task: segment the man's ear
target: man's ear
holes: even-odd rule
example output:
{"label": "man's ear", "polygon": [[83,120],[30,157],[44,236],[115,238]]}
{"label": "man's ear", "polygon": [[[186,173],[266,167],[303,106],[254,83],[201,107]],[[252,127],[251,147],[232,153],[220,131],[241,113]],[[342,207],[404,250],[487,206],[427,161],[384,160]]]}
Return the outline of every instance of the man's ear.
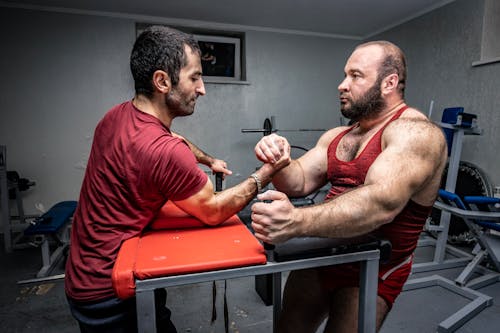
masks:
{"label": "man's ear", "polygon": [[158,70],[153,73],[153,77],[152,79],[154,88],[159,92],[164,93],[169,93],[171,89],[172,86],[171,81],[168,75],[165,71],[159,70]]}
{"label": "man's ear", "polygon": [[394,73],[389,75],[382,81],[382,85],[381,89],[383,93],[388,93],[391,91],[396,90],[399,82],[399,78],[398,74]]}

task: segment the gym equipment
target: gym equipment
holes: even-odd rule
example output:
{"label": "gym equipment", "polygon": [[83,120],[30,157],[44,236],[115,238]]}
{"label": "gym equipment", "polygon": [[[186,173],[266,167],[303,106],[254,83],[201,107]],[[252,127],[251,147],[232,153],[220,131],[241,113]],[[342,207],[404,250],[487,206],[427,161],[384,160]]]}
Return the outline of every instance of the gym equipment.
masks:
{"label": "gym equipment", "polygon": [[[458,167],[458,172],[456,178],[456,185],[452,192],[462,195],[492,196],[492,188],[485,173],[476,166],[471,163],[460,161]],[[443,112],[442,119],[442,123],[451,125],[455,128],[450,128],[442,125],[448,146],[448,156],[450,156],[450,163],[447,167],[441,188],[446,188],[451,191],[452,184],[447,184],[448,180],[447,176],[448,168],[451,163],[451,158],[454,136],[461,134],[456,131],[456,127],[472,129],[477,128],[477,116],[469,113],[465,113],[463,107],[446,108]],[[448,241],[451,243],[469,243],[473,241],[469,231],[463,220],[456,216],[452,216],[448,232]],[[433,210],[432,220],[435,222],[440,220],[440,211]],[[464,134],[480,134],[480,132],[467,132]],[[453,168],[457,167],[453,164]]]}
{"label": "gym equipment", "polygon": [[[450,192],[455,192],[459,170],[463,139],[465,135],[479,135],[483,132],[478,128],[477,121],[477,117],[463,112],[463,108],[459,107],[447,108],[443,110],[442,121],[440,125],[445,133],[448,145],[449,158],[444,189]],[[420,240],[418,246],[435,246],[434,257],[432,262],[424,263],[418,263],[413,265],[412,272],[421,272],[465,266],[471,260],[471,255],[466,252],[452,246],[447,246],[450,224],[451,215],[448,211],[443,211],[440,216],[439,225],[433,225],[430,218],[426,224],[425,229],[430,232],[437,234],[437,239],[424,238]],[[454,259],[445,259],[446,252],[453,254]]]}
{"label": "gym equipment", "polygon": [[241,132],[244,133],[263,133],[264,136],[277,132],[301,132],[322,131],[326,131],[326,129],[309,129],[305,128],[293,129],[277,129],[276,126],[276,121],[274,116],[271,116],[271,119],[267,118],[265,119],[263,124],[263,128],[259,129],[242,129]]}
{"label": "gym equipment", "polygon": [[[42,267],[38,272],[36,276],[39,278],[47,276],[57,263],[59,259],[63,256],[65,251],[69,245],[70,235],[69,237],[70,222],[77,205],[77,201],[64,201],[56,204],[45,213],[33,221],[33,223],[23,232],[27,237],[31,236],[35,238],[35,244],[40,244],[42,256]],[[57,242],[57,247],[51,254],[49,240]]]}
{"label": "gym equipment", "polygon": [[[451,210],[443,208],[440,202],[436,201],[433,206],[441,211],[439,225],[432,225],[429,219],[425,230],[437,233],[437,239],[424,238],[419,240],[418,247],[435,246],[434,257],[432,262],[413,264],[412,273],[429,271],[466,266],[474,258],[470,254],[453,246],[447,245],[450,224]],[[403,291],[439,286],[465,298],[471,301],[458,311],[440,323],[437,329],[438,332],[453,332],[485,308],[492,304],[492,298],[468,287],[460,286],[450,280],[437,275],[427,277],[408,280],[404,286]],[[477,126],[477,116],[463,113],[463,108],[448,108],[443,111],[441,126],[445,132],[448,145],[448,167],[446,175],[445,190],[449,192],[455,191],[458,177],[463,139],[464,135],[479,135],[483,132]],[[445,259],[445,252],[452,254],[455,258]]]}
{"label": "gym equipment", "polygon": [[[457,194],[440,189],[439,194],[441,201],[436,203],[436,207],[440,209],[449,211],[451,214],[461,216],[467,225],[477,242],[474,250],[475,256],[455,280],[456,283],[461,286],[471,286],[478,287],[478,280],[481,286],[500,280],[500,239],[499,235],[488,232],[492,230],[500,231],[500,211],[494,206],[500,204],[500,198],[487,197],[481,196],[466,196],[462,199]],[[479,265],[488,258],[490,262],[498,271],[494,273]],[[474,272],[482,273],[482,277],[474,280],[475,282],[467,283]]]}
{"label": "gym equipment", "polygon": [[[138,237],[131,238],[123,243],[113,270],[113,285],[116,293],[122,297],[136,295],[138,327],[138,332],[155,332],[154,289],[247,276],[273,274],[273,321],[275,326],[281,307],[281,272],[292,270],[354,262],[360,262],[361,268],[360,285],[359,332],[375,332],[376,302],[377,281],[380,250],[376,247],[364,247],[353,252],[340,252],[331,244],[320,256],[316,253],[305,258],[279,262],[269,260],[262,245],[255,239],[247,227],[235,215],[221,225],[214,227],[198,227],[167,229],[148,232]],[[162,224],[169,224],[162,220]],[[344,251],[345,247],[339,246]],[[173,225],[179,225],[174,221]]]}
{"label": "gym equipment", "polygon": [[408,291],[431,287],[440,287],[460,296],[470,301],[470,302],[441,322],[439,324],[436,330],[439,333],[449,333],[454,332],[477,314],[487,307],[491,306],[493,303],[493,299],[489,296],[472,289],[465,287],[460,287],[450,280],[438,275],[431,275],[431,276],[420,278],[414,278],[407,281],[403,288],[403,291]]}
{"label": "gym equipment", "polygon": [[[26,191],[36,183],[26,178],[21,178],[16,171],[7,171],[6,154],[6,146],[0,146],[0,204],[1,220],[3,225],[4,235],[4,246],[6,253],[11,253],[13,248],[21,248],[27,245],[19,243],[23,237],[22,229],[25,229],[29,221],[37,217],[39,215],[25,215],[24,210],[21,192]],[[9,200],[16,200],[17,215],[11,215],[10,209]],[[20,221],[17,225],[13,221]]]}
{"label": "gym equipment", "polygon": [[[461,197],[467,196],[492,196],[492,186],[487,176],[483,170],[474,164],[466,161],[460,161],[459,164],[456,185],[454,193],[455,193]],[[473,243],[475,239],[471,233],[464,220],[460,217],[456,215],[451,215],[448,235],[448,243],[454,245],[467,245]],[[441,209],[433,208],[429,222],[433,225],[438,225],[441,217]],[[448,167],[445,168],[441,188],[446,188],[446,177]],[[431,232],[436,237],[436,233]]]}
{"label": "gym equipment", "polygon": [[1,222],[3,227],[4,241],[4,246],[6,253],[10,253],[12,251],[10,221],[9,215],[10,215],[9,209],[8,188],[7,181],[6,158],[6,146],[0,145],[0,204]]}
{"label": "gym equipment", "polygon": [[[6,146],[0,146],[0,210],[4,233],[4,245],[6,253],[10,253],[14,249],[35,246],[40,246],[42,258],[42,268],[36,273],[37,278],[45,278],[55,266],[64,254],[69,244],[69,233],[71,218],[76,207],[77,201],[64,201],[55,205],[41,216],[37,215],[26,215],[24,211],[21,192],[26,191],[36,183],[20,176],[16,171],[7,171],[6,154]],[[15,200],[16,202],[18,215],[10,215],[9,200]],[[55,250],[51,254],[51,246],[54,242],[56,246]],[[13,224],[12,221],[18,220],[20,224]]]}

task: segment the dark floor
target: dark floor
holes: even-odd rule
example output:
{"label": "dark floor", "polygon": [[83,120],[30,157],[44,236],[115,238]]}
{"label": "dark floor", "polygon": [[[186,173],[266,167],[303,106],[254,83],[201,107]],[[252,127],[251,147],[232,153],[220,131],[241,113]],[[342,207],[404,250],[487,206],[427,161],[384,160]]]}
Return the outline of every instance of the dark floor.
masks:
{"label": "dark floor", "polygon": [[[0,275],[0,331],[8,333],[13,332],[35,333],[52,332],[77,332],[77,326],[70,314],[65,299],[62,280],[18,286],[17,281],[33,278],[41,265],[40,249],[36,248],[27,248],[6,255],[2,249],[0,256],[2,271]],[[440,287],[431,287],[412,291],[403,292],[397,300],[382,329],[381,333],[402,332],[435,332],[439,323],[468,303],[468,300]],[[224,332],[223,309],[223,281],[217,281],[218,290],[217,307],[219,317],[214,324],[210,323],[212,304],[210,283],[198,284],[168,289],[168,304],[173,312],[173,320],[177,327],[179,333],[190,332]],[[264,305],[254,289],[254,277],[227,280],[227,291],[230,332],[264,333],[272,331],[272,308]],[[493,305],[485,309],[460,328],[456,332],[500,332],[500,282],[478,290],[494,299]],[[416,278],[425,275],[437,274],[452,279],[458,275],[460,269],[451,269],[426,273],[413,274],[410,278]],[[417,248],[416,262],[426,262],[432,257],[433,247]],[[52,274],[62,273],[62,263]]]}

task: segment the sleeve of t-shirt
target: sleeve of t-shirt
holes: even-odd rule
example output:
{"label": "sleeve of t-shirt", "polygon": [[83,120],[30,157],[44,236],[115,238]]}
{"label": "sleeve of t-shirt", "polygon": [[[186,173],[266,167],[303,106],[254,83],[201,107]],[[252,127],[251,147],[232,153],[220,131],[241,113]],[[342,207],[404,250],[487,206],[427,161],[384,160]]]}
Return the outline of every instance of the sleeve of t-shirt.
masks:
{"label": "sleeve of t-shirt", "polygon": [[154,168],[153,173],[156,179],[155,183],[159,185],[159,189],[169,200],[183,200],[199,192],[207,182],[208,176],[199,168],[195,157],[185,142],[177,139],[173,139],[168,141],[167,148],[163,149],[157,163]]}

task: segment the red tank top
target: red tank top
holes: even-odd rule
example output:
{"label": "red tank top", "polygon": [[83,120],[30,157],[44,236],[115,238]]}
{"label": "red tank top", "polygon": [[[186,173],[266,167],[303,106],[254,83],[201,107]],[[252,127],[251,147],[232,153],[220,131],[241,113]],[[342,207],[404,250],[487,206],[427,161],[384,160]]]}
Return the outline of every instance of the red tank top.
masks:
{"label": "red tank top", "polygon": [[[381,139],[384,129],[393,121],[399,118],[408,107],[403,105],[396,113],[370,140],[359,156],[350,161],[341,161],[336,156],[337,148],[340,141],[345,135],[356,127],[352,126],[333,139],[328,148],[327,154],[328,162],[327,177],[331,184],[329,192],[325,198],[325,201],[343,193],[348,190],[364,184],[366,175],[371,165],[382,151],[382,143]],[[433,206],[422,206],[410,200],[401,212],[397,215],[393,221],[382,226],[372,233],[391,241],[392,247],[391,257],[388,264],[392,265],[402,261],[412,254],[416,247],[420,233]]]}

